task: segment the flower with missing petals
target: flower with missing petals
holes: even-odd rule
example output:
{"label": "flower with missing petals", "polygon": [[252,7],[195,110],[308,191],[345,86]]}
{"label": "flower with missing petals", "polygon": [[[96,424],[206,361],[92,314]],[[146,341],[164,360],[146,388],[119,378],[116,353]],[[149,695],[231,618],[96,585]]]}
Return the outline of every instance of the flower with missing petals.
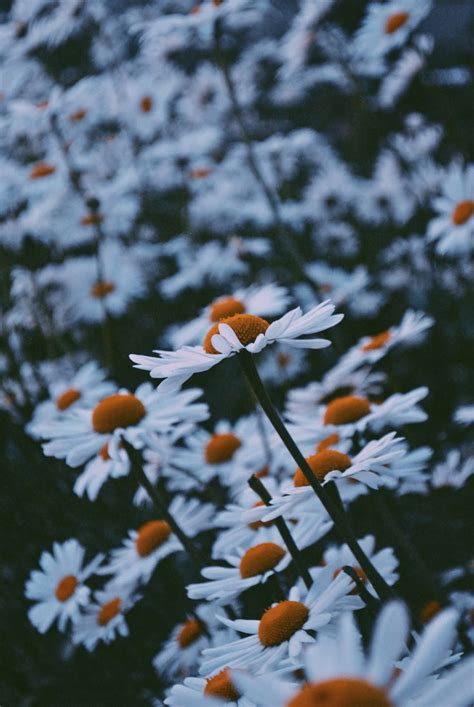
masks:
{"label": "flower with missing petals", "polygon": [[267,346],[279,342],[298,348],[320,349],[330,345],[328,339],[312,338],[303,338],[333,327],[341,321],[344,315],[334,314],[334,306],[327,300],[304,315],[299,307],[292,310],[272,323],[256,315],[247,313],[237,314],[223,319],[212,326],[207,333],[202,346],[185,346],[175,352],[158,350],[159,357],[154,357],[131,354],[130,358],[138,369],[150,371],[150,377],[166,379],[159,386],[168,390],[176,390],[195,373],[207,371],[225,359],[244,350],[256,355]]}

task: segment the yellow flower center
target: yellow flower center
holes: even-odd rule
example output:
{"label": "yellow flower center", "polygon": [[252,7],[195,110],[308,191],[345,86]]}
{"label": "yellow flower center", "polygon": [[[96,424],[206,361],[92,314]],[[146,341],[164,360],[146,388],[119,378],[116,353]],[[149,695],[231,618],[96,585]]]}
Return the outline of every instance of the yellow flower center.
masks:
{"label": "yellow flower center", "polygon": [[111,293],[116,289],[114,283],[110,281],[98,281],[92,285],[90,293],[92,297],[98,299],[102,299]]}
{"label": "yellow flower center", "polygon": [[218,322],[224,318],[233,316],[237,314],[241,314],[245,312],[245,305],[239,300],[231,296],[227,298],[218,300],[211,305],[210,310],[209,318],[211,322]]}
{"label": "yellow flower center", "polygon": [[63,411],[70,407],[74,403],[81,398],[81,393],[78,389],[71,388],[63,392],[56,400],[56,406],[58,410]]}
{"label": "yellow flower center", "polygon": [[338,443],[340,438],[338,433],[333,433],[318,443],[316,450],[318,452],[325,450]]}
{"label": "yellow flower center", "polygon": [[383,347],[391,338],[391,332],[387,330],[378,334],[374,336],[367,342],[362,346],[362,351],[366,352],[379,349]]}
{"label": "yellow flower center", "polygon": [[96,406],[92,414],[92,424],[93,428],[97,433],[102,434],[111,433],[117,428],[123,428],[138,424],[145,415],[146,410],[142,402],[135,396],[131,394],[115,394],[102,399]]}
{"label": "yellow flower center", "polygon": [[85,109],[79,109],[72,113],[71,113],[69,117],[70,121],[75,122],[79,122],[83,120],[87,114],[87,110]]}
{"label": "yellow flower center", "polygon": [[392,34],[404,25],[405,25],[409,17],[409,12],[396,12],[389,16],[386,21],[385,26],[385,34]]}
{"label": "yellow flower center", "polygon": [[147,95],[147,96],[142,97],[140,101],[140,110],[145,113],[147,113],[151,111],[153,107],[153,101],[152,97]]}
{"label": "yellow flower center", "polygon": [[370,410],[370,402],[365,398],[350,395],[338,398],[329,403],[326,409],[324,417],[324,424],[342,425],[354,422],[369,414]]}
{"label": "yellow flower center", "polygon": [[291,359],[290,355],[282,352],[279,352],[277,356],[277,362],[280,368],[281,368],[285,369],[289,364],[291,360]]}
{"label": "yellow flower center", "polygon": [[228,668],[225,668],[224,670],[212,677],[207,679],[206,685],[204,691],[204,695],[214,697],[227,702],[237,702],[241,696],[231,681]]}
{"label": "yellow flower center", "polygon": [[425,605],[420,612],[420,618],[421,622],[425,624],[432,620],[442,609],[442,606],[439,601],[435,600],[431,600]]}
{"label": "yellow flower center", "polygon": [[215,465],[224,463],[232,459],[237,449],[241,447],[241,442],[237,436],[231,433],[225,433],[221,434],[214,434],[210,439],[205,448],[205,458],[207,463]]}
{"label": "yellow flower center", "polygon": [[214,171],[210,168],[202,167],[200,168],[196,168],[189,171],[188,174],[189,178],[194,179],[202,179],[208,176]]}
{"label": "yellow flower center", "polygon": [[456,205],[452,213],[452,220],[455,225],[461,225],[468,221],[470,217],[474,214],[474,200],[463,200]]}
{"label": "yellow flower center", "polygon": [[178,634],[177,639],[180,647],[184,649],[196,641],[203,633],[203,625],[197,618],[193,617],[187,620],[182,626]]}
{"label": "yellow flower center", "polygon": [[67,601],[74,593],[76,589],[78,583],[77,578],[73,575],[65,575],[59,582],[56,587],[55,591],[55,595],[59,602],[63,602]]}
{"label": "yellow flower center", "polygon": [[287,703],[287,707],[392,707],[390,702],[384,691],[368,682],[357,678],[336,678],[306,685]]}
{"label": "yellow flower center", "polygon": [[259,626],[258,633],[261,644],[266,647],[276,646],[290,639],[305,623],[309,615],[309,610],[303,603],[296,601],[285,600],[270,608],[265,611],[260,621]]}
{"label": "yellow flower center", "polygon": [[104,626],[108,624],[112,619],[120,613],[121,608],[122,604],[122,600],[118,597],[117,597],[102,605],[97,616],[97,622],[100,626]]}
{"label": "yellow flower center", "polygon": [[[351,460],[349,456],[341,452],[329,449],[326,449],[307,458],[306,460],[317,479],[322,482],[328,473],[335,470],[344,471],[351,465]],[[310,485],[299,466],[294,475],[293,481],[295,487],[300,487]]]}
{"label": "yellow flower center", "polygon": [[219,353],[212,344],[212,337],[219,333],[218,325],[224,323],[230,326],[236,335],[241,344],[245,346],[255,341],[259,334],[264,334],[270,325],[264,318],[249,314],[237,314],[223,319],[220,322],[215,324],[207,333],[203,343],[204,350],[208,353],[215,354]]}
{"label": "yellow flower center", "polygon": [[273,569],[281,560],[285,554],[285,550],[280,546],[271,542],[259,544],[247,550],[241,559],[240,566],[240,574],[242,578],[247,578],[257,576]]}
{"label": "yellow flower center", "polygon": [[[99,214],[100,213],[89,212],[81,218],[81,225],[86,226],[98,225],[98,224],[102,223],[104,219],[103,215]],[[94,292],[92,292],[93,296],[97,297],[98,295],[94,294],[95,291],[100,285],[105,285],[106,283],[101,282],[95,284],[92,289]],[[109,286],[114,284],[112,283],[108,283]]]}
{"label": "yellow flower center", "polygon": [[139,528],[135,544],[137,552],[141,557],[145,557],[149,555],[166,541],[172,532],[169,524],[163,520],[157,520],[153,521],[150,521]]}
{"label": "yellow flower center", "polygon": [[46,177],[54,173],[56,168],[52,165],[45,162],[40,162],[33,166],[30,172],[30,179],[38,179]]}

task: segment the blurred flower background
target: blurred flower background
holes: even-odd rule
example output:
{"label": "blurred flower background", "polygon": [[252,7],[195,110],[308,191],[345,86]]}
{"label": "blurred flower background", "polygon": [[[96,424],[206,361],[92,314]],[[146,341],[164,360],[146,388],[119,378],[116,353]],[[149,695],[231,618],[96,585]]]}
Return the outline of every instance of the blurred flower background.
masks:
{"label": "blurred flower background", "polygon": [[[3,491],[0,497],[2,656],[0,660],[0,701],[4,707],[125,705],[202,704],[202,694],[225,695],[214,673],[232,662],[238,638],[254,648],[238,667],[270,670],[270,677],[240,676],[227,692],[239,706],[289,704],[295,692],[286,659],[299,669],[299,645],[321,634],[313,659],[338,648],[324,642],[355,635],[354,612],[368,651],[371,634],[406,620],[400,607],[386,608],[374,629],[376,589],[364,574],[360,598],[341,566],[360,568],[254,397],[239,367],[256,365],[274,403],[317,478],[339,498],[357,538],[385,582],[406,602],[417,632],[446,605],[456,608],[429,638],[440,647],[457,620],[458,638],[429,670],[437,675],[456,653],[470,653],[474,639],[472,538],[474,385],[472,379],[474,275],[473,53],[474,7],[467,0],[55,0],[0,0],[0,433]],[[308,612],[285,650],[263,631],[263,610],[287,597]],[[198,570],[177,534],[136,484],[134,449],[166,509],[205,559]],[[285,517],[315,584],[306,593],[274,524]],[[254,473],[274,498],[270,511],[246,483]],[[409,690],[389,689],[394,705],[411,704]],[[393,661],[408,674],[401,646]],[[269,703],[254,701],[273,683]]]}

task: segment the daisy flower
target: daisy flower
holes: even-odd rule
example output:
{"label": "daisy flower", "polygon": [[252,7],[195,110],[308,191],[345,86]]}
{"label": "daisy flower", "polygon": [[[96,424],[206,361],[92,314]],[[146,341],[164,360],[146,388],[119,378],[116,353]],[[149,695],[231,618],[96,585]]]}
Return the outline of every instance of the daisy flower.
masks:
{"label": "daisy flower", "polygon": [[255,286],[237,290],[232,294],[218,298],[208,306],[202,310],[199,316],[187,324],[177,326],[169,338],[173,346],[178,348],[185,345],[195,344],[203,340],[209,328],[223,319],[234,315],[248,312],[260,316],[274,316],[283,312],[289,303],[289,297],[287,289],[274,284],[270,283],[265,285]]}
{"label": "daisy flower", "polygon": [[437,252],[441,254],[458,254],[470,252],[474,246],[474,163],[464,168],[460,162],[454,162],[447,168],[445,176],[441,182],[442,194],[433,200],[433,208],[437,211],[437,215],[428,225],[427,236],[429,241],[437,241]]}
{"label": "daisy flower", "polygon": [[390,466],[390,473],[383,476],[382,481],[384,486],[395,490],[398,495],[402,495],[412,493],[426,493],[428,478],[427,468],[433,454],[433,450],[428,447],[421,447],[414,450],[410,450],[404,444],[403,446],[405,453],[397,459],[394,459]]}
{"label": "daisy flower", "polygon": [[354,583],[346,574],[341,573],[334,579],[332,570],[328,569],[321,573],[317,580],[307,592],[298,586],[294,586],[290,591],[288,599],[275,604],[265,611],[260,620],[230,620],[220,617],[224,624],[249,636],[223,646],[204,650],[201,674],[208,675],[225,667],[247,667],[251,665],[256,670],[268,670],[274,666],[278,667],[284,660],[290,658],[298,668],[301,664],[301,653],[303,644],[314,642],[313,631],[318,633],[333,632],[333,620],[342,610],[354,610],[362,607],[363,603],[359,597],[349,595],[354,588]]}
{"label": "daisy flower", "polygon": [[130,468],[130,462],[127,454],[125,450],[118,445],[113,458],[109,455],[108,445],[104,445],[99,452],[97,456],[92,459],[86,464],[82,473],[77,477],[73,487],[74,493],[80,497],[87,495],[90,501],[95,501],[104,483],[110,478],[118,478],[128,475]]}
{"label": "daisy flower", "polygon": [[[396,583],[399,579],[399,575],[397,571],[398,561],[392,548],[385,548],[376,552],[375,545],[376,541],[374,535],[368,535],[358,541],[358,543],[379,573],[390,586]],[[375,596],[377,595],[362,569],[358,566],[357,561],[347,545],[339,546],[332,545],[326,549],[323,555],[323,565],[329,567],[335,572],[340,572],[344,566],[351,566],[355,571],[369,592]],[[316,579],[322,568],[317,567],[311,570],[311,573]]]}
{"label": "daisy flower", "polygon": [[117,634],[127,636],[129,632],[125,619],[125,613],[134,605],[139,597],[133,596],[127,588],[106,587],[103,591],[97,591],[94,597],[95,601],[87,606],[84,613],[75,624],[72,637],[73,644],[82,644],[90,651],[94,650],[97,644],[102,641],[107,644],[113,641]]}
{"label": "daisy flower", "polygon": [[88,602],[90,590],[84,583],[86,579],[96,571],[103,559],[103,555],[98,555],[87,566],[83,567],[85,550],[74,538],[61,544],[54,542],[53,553],[44,552],[41,556],[40,561],[41,571],[33,570],[25,587],[25,597],[37,602],[28,612],[29,619],[40,633],[45,633],[54,621],[58,621],[59,630],[64,631],[69,620],[73,622],[77,621],[80,615],[80,611]]}
{"label": "daisy flower", "polygon": [[270,324],[264,319],[252,314],[236,314],[222,320],[209,329],[204,340],[203,346],[185,346],[175,352],[158,350],[160,358],[133,354],[129,355],[136,368],[150,371],[151,378],[162,378],[166,380],[160,386],[170,390],[176,390],[195,373],[208,370],[227,358],[245,349],[252,354],[258,353],[268,345],[278,342],[299,348],[319,349],[330,345],[329,340],[314,338],[301,338],[327,329],[339,323],[344,318],[342,314],[333,314],[335,307],[327,300],[304,315],[299,307],[292,310],[279,319]]}
{"label": "daisy flower", "polygon": [[302,685],[286,682],[273,675],[253,677],[240,671],[232,671],[231,676],[241,694],[261,707],[302,707],[309,704],[333,704],[355,707],[366,705],[373,707],[430,707],[448,704],[452,707],[469,707],[474,697],[472,677],[474,658],[468,657],[453,669],[434,679],[432,673],[439,671],[445,661],[446,652],[455,640],[458,615],[453,609],[442,612],[425,630],[409,658],[401,663],[397,661],[406,651],[409,629],[408,610],[401,604],[393,601],[381,611],[376,624],[368,655],[364,652],[359,632],[351,614],[344,614],[340,619],[336,637],[320,636],[316,645],[305,652],[305,666],[306,682]]}
{"label": "daisy flower", "polygon": [[361,26],[355,36],[353,46],[356,55],[371,58],[381,57],[404,44],[414,29],[429,12],[431,4],[430,0],[392,0],[385,3],[371,3],[368,8],[367,14]]}
{"label": "daisy flower", "polygon": [[285,385],[290,381],[306,373],[308,366],[306,351],[288,347],[281,347],[278,351],[270,349],[264,357],[259,368],[259,373],[263,381],[270,383],[276,386]]}
{"label": "daisy flower", "polygon": [[63,418],[66,411],[70,412],[75,409],[86,408],[94,404],[109,393],[113,393],[114,384],[105,380],[105,372],[98,367],[96,363],[91,361],[82,366],[70,380],[55,380],[49,386],[50,399],[39,404],[36,408],[32,419],[27,428],[30,434],[35,437],[41,436],[37,433],[43,424],[55,423]]}
{"label": "daisy flower", "polygon": [[[138,529],[130,531],[128,537],[123,542],[122,546],[112,551],[109,563],[100,569],[100,574],[114,575],[109,584],[115,586],[130,586],[140,583],[147,583],[159,562],[169,555],[183,550],[181,543],[173,533],[171,528],[167,521],[160,519],[156,519],[147,522]],[[169,512],[176,520],[186,535],[192,538],[201,532],[212,527],[212,519],[216,509],[210,504],[204,504],[196,499],[187,500],[181,496],[175,496],[169,507]]]}
{"label": "daisy flower", "polygon": [[167,429],[184,420],[196,422],[207,418],[208,414],[207,404],[193,402],[203,392],[198,389],[191,389],[172,396],[162,394],[149,384],[141,384],[133,394],[123,389],[102,399],[93,407],[72,412],[62,420],[53,424],[43,424],[39,430],[42,437],[51,440],[43,445],[45,455],[65,459],[68,465],[74,467],[79,466],[102,450],[114,459],[118,457],[122,437],[137,448],[143,447],[148,436],[154,432]]}
{"label": "daisy flower", "polygon": [[461,457],[460,450],[451,450],[448,454],[444,462],[437,464],[434,468],[431,479],[431,485],[435,488],[449,487],[457,489],[462,488],[466,482],[474,473],[474,457],[469,458],[462,462]]}
{"label": "daisy flower", "polygon": [[220,604],[227,604],[240,594],[251,587],[265,583],[273,574],[283,571],[291,563],[291,556],[281,542],[269,541],[263,528],[254,539],[254,544],[248,549],[237,548],[234,552],[224,557],[229,566],[216,566],[206,567],[201,570],[202,576],[210,581],[187,585],[188,596],[192,599],[204,599],[208,601],[215,601]]}
{"label": "daisy flower", "polygon": [[169,679],[175,679],[179,676],[186,676],[197,670],[201,652],[205,648],[220,645],[235,639],[237,635],[232,630],[224,626],[216,618],[215,612],[216,607],[211,604],[204,604],[196,607],[193,614],[174,628],[169,637],[153,660],[153,665],[160,676],[165,676]]}

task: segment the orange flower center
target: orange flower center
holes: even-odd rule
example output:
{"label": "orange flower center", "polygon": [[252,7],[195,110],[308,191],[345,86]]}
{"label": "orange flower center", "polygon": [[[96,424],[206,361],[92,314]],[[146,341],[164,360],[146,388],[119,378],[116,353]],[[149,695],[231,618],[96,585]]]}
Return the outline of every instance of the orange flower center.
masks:
{"label": "orange flower center", "polygon": [[78,109],[69,116],[69,119],[73,122],[79,122],[83,120],[87,114],[87,110],[85,109]]}
{"label": "orange flower center", "polygon": [[[81,225],[86,226],[97,225],[103,222],[104,218],[102,214],[90,212],[81,218]],[[96,283],[93,288],[93,289],[101,285],[106,283]],[[109,285],[113,285],[113,283],[108,283]],[[93,292],[93,296],[96,296]]]}
{"label": "orange flower center", "polygon": [[455,207],[452,213],[452,220],[455,225],[461,225],[465,223],[474,213],[474,200],[465,200],[458,203]]}
{"label": "orange flower center", "polygon": [[395,32],[405,24],[409,18],[409,12],[398,12],[389,16],[386,21],[385,26],[385,34],[392,34]]}
{"label": "orange flower center", "polygon": [[[351,465],[351,460],[349,456],[341,452],[326,449],[307,458],[306,460],[317,479],[322,482],[328,473],[335,470],[344,471]],[[294,475],[293,481],[295,487],[307,486],[309,483],[299,466]]]}
{"label": "orange flower center", "polygon": [[140,108],[142,112],[147,113],[151,111],[153,107],[153,100],[151,96],[144,96],[140,101]]}
{"label": "orange flower center", "polygon": [[362,346],[362,351],[366,352],[379,349],[383,347],[391,338],[391,332],[387,330],[378,334],[374,336],[367,342]]}
{"label": "orange flower center", "polygon": [[52,165],[45,162],[40,162],[33,166],[30,172],[30,179],[37,179],[45,177],[50,175],[55,172],[55,167]]}
{"label": "orange flower center", "polygon": [[[258,520],[252,522],[248,524],[248,527],[252,529],[253,530],[257,530],[258,528],[265,527],[270,527],[274,522],[273,520],[267,521]],[[263,501],[259,501],[255,503],[254,503],[252,507],[254,508],[259,507],[261,507],[265,505]]]}
{"label": "orange flower center", "polygon": [[100,626],[104,626],[108,624],[114,617],[120,613],[121,608],[122,604],[122,600],[118,597],[117,597],[102,605],[102,606],[97,616],[97,622]]}
{"label": "orange flower center", "polygon": [[320,452],[325,450],[338,443],[340,438],[338,433],[333,433],[324,439],[320,441],[315,451]]}
{"label": "orange flower center", "polygon": [[384,691],[364,680],[353,678],[337,678],[306,685],[287,703],[287,707],[392,707]]}
{"label": "orange flower center", "polygon": [[115,394],[102,399],[96,406],[92,414],[92,424],[93,428],[97,433],[102,434],[111,433],[117,428],[123,428],[138,424],[145,415],[146,410],[142,402],[135,396],[131,394]]}
{"label": "orange flower center", "polygon": [[99,455],[103,461],[107,461],[110,460],[109,450],[109,446],[106,442],[101,448],[99,452]]}
{"label": "orange flower center", "polygon": [[63,602],[67,601],[74,593],[76,589],[78,582],[74,575],[65,575],[59,582],[55,590],[55,595],[59,602]]}
{"label": "orange flower center", "polygon": [[280,546],[271,542],[259,544],[247,550],[241,559],[240,566],[240,574],[242,578],[247,578],[257,576],[273,569],[278,564],[285,554],[285,550]]}
{"label": "orange flower center", "polygon": [[282,352],[279,352],[277,356],[277,362],[280,368],[286,368],[289,364],[291,360],[291,359],[290,355]]}
{"label": "orange flower center", "polygon": [[265,319],[251,314],[237,314],[223,319],[220,322],[215,324],[208,332],[203,343],[204,350],[208,353],[213,354],[219,353],[213,346],[211,341],[213,336],[219,333],[218,325],[224,323],[229,325],[235,333],[240,343],[245,346],[255,341],[259,334],[265,333],[268,328],[269,324]]}
{"label": "orange flower center", "polygon": [[237,449],[241,447],[241,442],[237,436],[231,433],[225,433],[223,434],[214,434],[206,445],[205,452],[205,458],[207,463],[212,464],[219,464],[224,463],[232,459]]}
{"label": "orange flower center", "polygon": [[214,171],[210,168],[201,167],[203,168],[196,168],[189,171],[188,176],[193,179],[202,179],[208,176]]}
{"label": "orange flower center", "polygon": [[351,395],[337,398],[328,404],[324,417],[324,424],[328,424],[341,425],[355,422],[370,413],[370,402],[365,398]]}
{"label": "orange flower center", "polygon": [[145,557],[149,555],[166,541],[172,532],[169,524],[163,520],[156,520],[154,521],[150,521],[139,528],[137,537],[135,543],[137,552],[141,557]]}
{"label": "orange flower center", "polygon": [[230,297],[216,301],[212,304],[210,310],[209,318],[211,322],[218,322],[224,318],[233,316],[237,314],[241,314],[245,312],[245,305],[239,300],[233,297]]}
{"label": "orange flower center", "polygon": [[186,648],[197,640],[203,634],[203,625],[197,618],[191,617],[183,625],[177,636],[177,640],[181,648]]}
{"label": "orange flower center", "polygon": [[276,646],[290,639],[292,635],[302,628],[309,615],[309,610],[303,603],[296,601],[285,600],[270,608],[265,611],[260,621],[258,633],[260,641],[264,647],[269,647]]}
{"label": "orange flower center", "polygon": [[115,284],[110,281],[99,281],[92,285],[90,293],[94,298],[98,299],[102,299],[104,298],[115,290]]}
{"label": "orange flower center", "polygon": [[78,389],[71,388],[63,392],[56,400],[56,406],[58,410],[63,411],[70,407],[74,403],[81,398],[81,393]]}
{"label": "orange flower center", "polygon": [[439,601],[435,600],[431,600],[425,605],[420,612],[420,618],[421,622],[426,624],[430,621],[442,610],[442,606]]}
{"label": "orange flower center", "polygon": [[204,691],[204,695],[207,696],[215,697],[227,702],[238,702],[240,695],[231,681],[228,668],[225,668],[224,670],[212,677],[207,679],[206,685]]}

